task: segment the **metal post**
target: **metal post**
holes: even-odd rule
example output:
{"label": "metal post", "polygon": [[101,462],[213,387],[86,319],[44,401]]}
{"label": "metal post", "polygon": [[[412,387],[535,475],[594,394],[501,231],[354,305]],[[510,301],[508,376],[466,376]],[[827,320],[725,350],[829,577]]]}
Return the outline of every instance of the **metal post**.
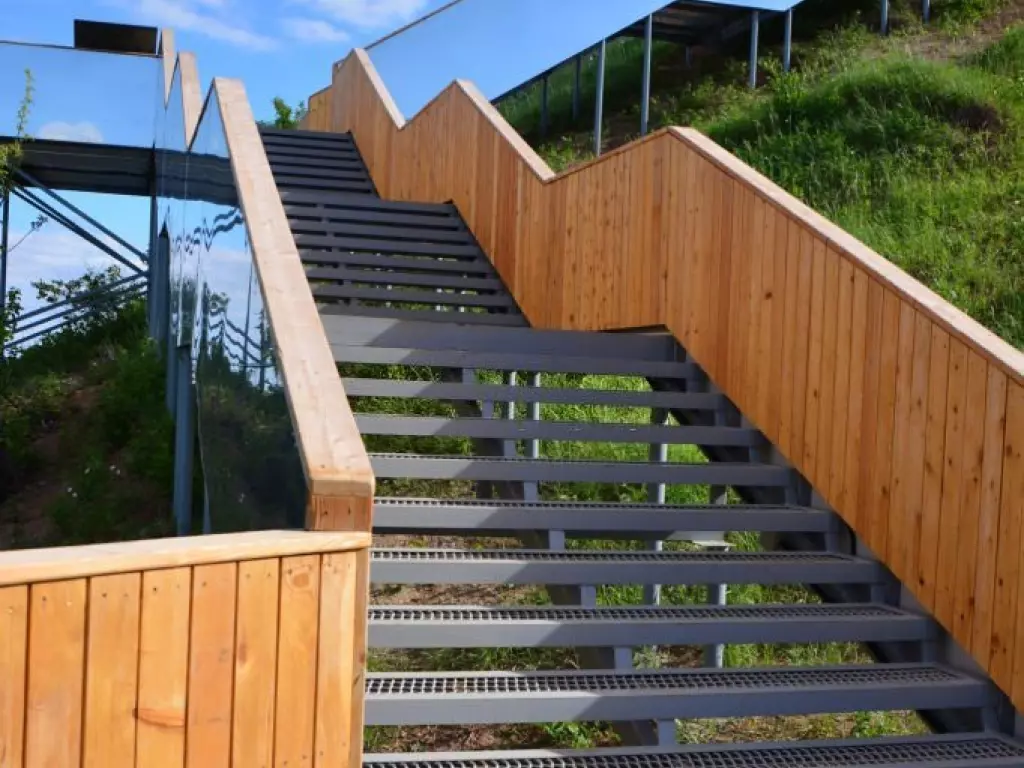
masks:
{"label": "metal post", "polygon": [[[540,455],[540,441],[537,439],[530,439],[527,443],[527,456],[531,459],[538,459]],[[541,406],[540,402],[529,402],[527,413],[529,420],[536,422],[540,421],[541,410]],[[530,373],[529,386],[537,390],[541,385],[541,373]]]}
{"label": "metal post", "polygon": [[177,406],[177,377],[178,357],[174,326],[170,308],[170,294],[168,293],[167,317],[165,329],[165,347],[166,369],[165,392],[167,409],[172,418],[176,418]]}
{"label": "metal post", "polygon": [[881,35],[888,35],[889,0],[881,0]]}
{"label": "metal post", "polygon": [[930,20],[930,0],[922,0],[922,14],[924,23],[928,23]]}
{"label": "metal post", "polygon": [[[666,487],[664,483],[652,483],[647,486],[648,503],[664,505],[666,501]],[[661,584],[645,584],[643,588],[644,603],[648,605],[659,605],[661,601]],[[668,444],[650,444],[649,449],[649,459],[653,462],[665,463],[668,459]],[[663,409],[653,409],[650,420],[653,425],[663,426],[667,423],[668,413]],[[663,540],[649,542],[649,549],[655,552],[661,552],[663,548]]]}
{"label": "metal post", "polygon": [[541,108],[541,114],[540,133],[542,139],[547,136],[549,124],[549,74],[545,74],[542,81]]}
{"label": "metal post", "polygon": [[574,65],[575,69],[574,78],[574,82],[572,98],[572,118],[574,122],[579,119],[580,107],[581,80],[582,62],[582,55],[576,55]]}
{"label": "metal post", "polygon": [[[704,665],[709,667],[720,668],[724,667],[724,645],[719,644],[705,646],[703,653],[704,657]],[[727,604],[727,584],[707,584],[707,605],[723,606]],[[709,503],[713,505],[724,505],[728,503],[727,488],[723,486],[710,486],[709,491]]]}
{"label": "metal post", "polygon": [[175,454],[174,465],[173,506],[176,523],[177,536],[189,535],[191,526],[194,435],[194,409],[190,347],[179,347],[175,350],[176,362]]}
{"label": "metal post", "polygon": [[789,72],[791,68],[792,29],[793,19],[793,8],[786,11],[785,22],[783,62],[784,71]]}
{"label": "metal post", "polygon": [[758,71],[758,58],[759,30],[760,12],[756,10],[752,11],[751,24],[750,50],[749,69],[749,84],[750,88],[756,88]]}
{"label": "metal post", "polygon": [[4,311],[6,305],[7,283],[8,252],[10,209],[10,191],[5,187],[3,193],[2,201],[0,201],[0,214],[2,218],[0,222],[0,314]]}
{"label": "metal post", "polygon": [[690,45],[686,45],[684,49],[685,65],[688,69],[692,67],[692,50]]}
{"label": "metal post", "polygon": [[596,156],[600,156],[602,143],[602,134],[606,57],[606,40],[602,40],[599,47],[599,54],[597,78],[595,112],[594,141],[594,151]]}
{"label": "metal post", "polygon": [[645,27],[642,92],[641,115],[641,136],[646,135],[649,127],[650,95],[651,83],[651,65],[653,41],[653,15],[649,15],[646,20]]}
{"label": "metal post", "polygon": [[149,252],[149,263],[147,273],[147,305],[150,337],[154,340],[158,340],[158,303],[157,294],[159,290],[159,276],[157,270],[159,244],[157,226],[158,214],[155,184],[151,182],[150,229]]}

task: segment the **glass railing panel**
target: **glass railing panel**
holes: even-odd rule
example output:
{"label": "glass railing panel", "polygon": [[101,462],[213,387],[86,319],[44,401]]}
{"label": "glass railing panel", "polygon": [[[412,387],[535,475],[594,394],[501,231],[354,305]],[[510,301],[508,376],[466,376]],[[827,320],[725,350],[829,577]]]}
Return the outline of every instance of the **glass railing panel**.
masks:
{"label": "glass railing panel", "polygon": [[14,136],[18,110],[25,94],[25,70],[31,71],[33,90],[28,119],[27,132],[33,138],[87,142],[148,148],[154,145],[154,114],[161,62],[157,56],[113,54],[62,47],[0,42],[0,136]]}
{"label": "glass railing panel", "polygon": [[208,98],[189,157],[186,212],[188,253],[182,269],[182,323],[195,322],[191,336],[196,385],[198,432],[212,531],[302,527],[307,496],[306,485],[284,390],[284,381],[277,364],[259,279],[233,177],[221,116],[215,95]]}
{"label": "glass railing panel", "polygon": [[470,79],[488,99],[494,99],[666,5],[666,0],[634,0],[628,3],[606,0],[465,0],[367,49],[370,58],[402,113],[410,118],[455,79]]}

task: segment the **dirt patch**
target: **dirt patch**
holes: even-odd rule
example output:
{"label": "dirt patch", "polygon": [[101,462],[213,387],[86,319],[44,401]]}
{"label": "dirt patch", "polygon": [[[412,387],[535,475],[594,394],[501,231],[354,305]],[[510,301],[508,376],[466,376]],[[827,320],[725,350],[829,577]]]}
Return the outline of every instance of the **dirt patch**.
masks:
{"label": "dirt patch", "polygon": [[896,46],[897,50],[914,57],[938,61],[961,61],[968,58],[990,46],[1003,37],[1007,28],[1024,21],[1024,0],[1011,0],[999,11],[983,20],[973,27],[969,33],[949,32],[933,27],[928,28],[923,32],[900,39]]}

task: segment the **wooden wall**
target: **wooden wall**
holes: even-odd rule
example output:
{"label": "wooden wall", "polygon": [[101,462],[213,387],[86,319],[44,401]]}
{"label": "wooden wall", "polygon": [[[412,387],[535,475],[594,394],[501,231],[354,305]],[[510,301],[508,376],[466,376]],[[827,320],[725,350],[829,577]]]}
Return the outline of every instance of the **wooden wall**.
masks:
{"label": "wooden wall", "polygon": [[1024,356],[873,252],[700,134],[688,129],[666,129],[557,177],[468,82],[455,82],[406,124],[363,51],[356,51],[334,68],[331,130],[352,132],[382,196],[401,200],[454,201],[534,325],[547,328],[612,329],[664,326],[679,339],[713,378],[1015,701],[1024,708],[1024,569],[1020,568],[1024,512]]}
{"label": "wooden wall", "polygon": [[363,672],[365,664],[367,534],[274,532],[0,553],[0,763],[1,767],[192,768],[275,766],[357,767],[361,761]]}
{"label": "wooden wall", "polygon": [[307,113],[299,127],[304,130],[325,131],[329,130],[331,114],[331,103],[330,99],[332,91],[329,86],[310,96],[307,106]]}

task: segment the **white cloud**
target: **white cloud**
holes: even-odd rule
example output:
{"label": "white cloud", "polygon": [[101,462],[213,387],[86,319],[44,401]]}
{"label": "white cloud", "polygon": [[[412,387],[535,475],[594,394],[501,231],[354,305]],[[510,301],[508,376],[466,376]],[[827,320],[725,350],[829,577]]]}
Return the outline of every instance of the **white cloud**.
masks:
{"label": "white cloud", "polygon": [[326,21],[306,18],[286,18],[281,21],[284,28],[288,35],[300,42],[319,43],[340,43],[349,39],[349,35]]}
{"label": "white cloud", "polygon": [[140,0],[137,4],[128,0],[116,0],[117,4],[130,8],[146,22],[163,27],[170,27],[180,31],[189,31],[253,51],[268,51],[277,47],[277,41],[270,37],[245,29],[238,25],[237,12],[230,17],[219,18],[215,11],[227,8],[224,0]]}
{"label": "white cloud", "polygon": [[103,143],[103,136],[97,125],[86,121],[74,123],[59,121],[52,121],[42,125],[38,132],[38,138],[43,139],[95,143]]}
{"label": "white cloud", "polygon": [[392,26],[406,22],[412,19],[424,9],[427,4],[427,0],[300,0],[340,22],[368,29]]}

